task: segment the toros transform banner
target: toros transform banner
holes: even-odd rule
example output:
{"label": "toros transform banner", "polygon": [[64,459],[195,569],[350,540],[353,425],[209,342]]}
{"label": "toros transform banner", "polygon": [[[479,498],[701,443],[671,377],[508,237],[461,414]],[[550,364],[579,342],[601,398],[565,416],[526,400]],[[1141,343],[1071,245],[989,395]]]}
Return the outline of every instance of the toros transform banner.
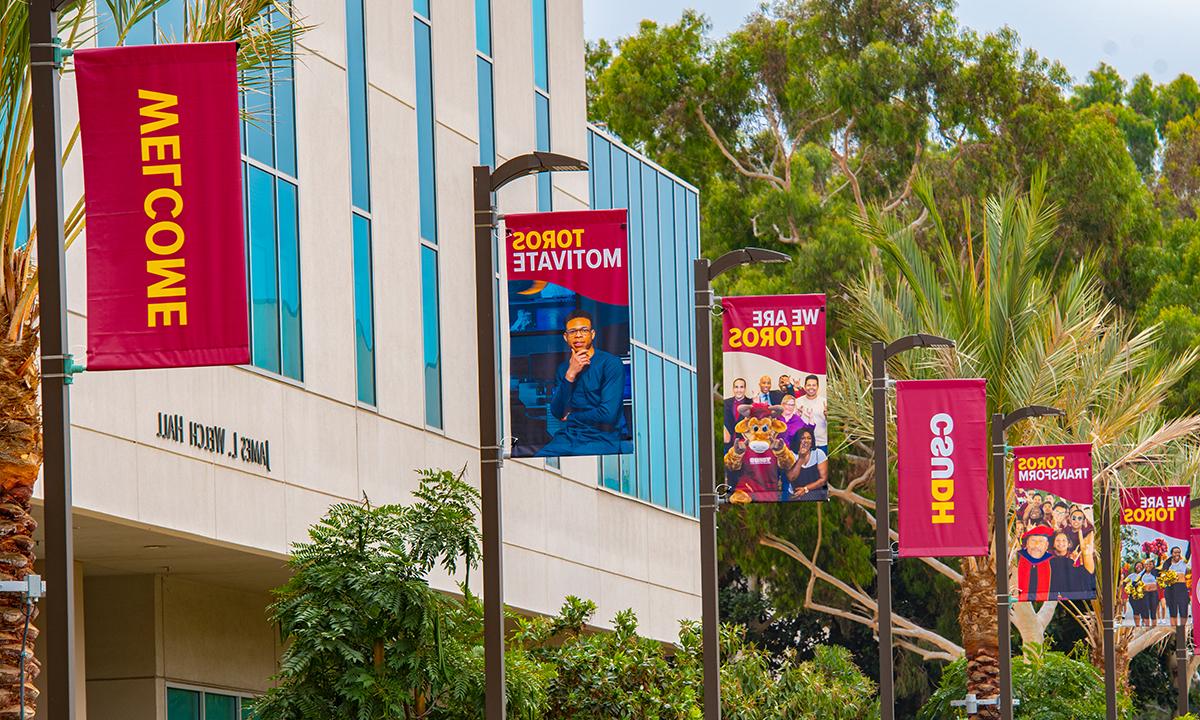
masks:
{"label": "toros transform banner", "polygon": [[75,53],[86,201],[88,307],[88,369],[99,370],[238,364],[250,362],[235,42],[86,49]]}
{"label": "toros transform banner", "polygon": [[984,379],[897,381],[896,386],[897,408],[897,479],[899,555],[903,557],[982,556],[989,553],[986,415],[986,392]]}
{"label": "toros transform banner", "polygon": [[1096,538],[1093,509],[1092,448],[1090,444],[1013,447],[1014,524],[1017,541],[1012,569],[1017,596],[1019,601],[1087,600],[1096,598]]}
{"label": "toros transform banner", "polygon": [[821,294],[732,297],[723,298],[724,436],[724,465],[726,482],[731,488],[729,499],[732,503],[814,501],[828,499],[828,466],[827,377],[825,296]]}
{"label": "toros transform banner", "polygon": [[1189,595],[1191,570],[1190,489],[1185,486],[1135,487],[1121,492],[1120,562],[1117,622],[1123,626],[1160,626],[1185,624],[1192,604]]}
{"label": "toros transform banner", "polygon": [[[506,254],[511,368],[510,403],[514,457],[546,457],[626,454],[634,452],[626,209],[506,215]],[[667,392],[661,387],[651,387],[646,392]]]}

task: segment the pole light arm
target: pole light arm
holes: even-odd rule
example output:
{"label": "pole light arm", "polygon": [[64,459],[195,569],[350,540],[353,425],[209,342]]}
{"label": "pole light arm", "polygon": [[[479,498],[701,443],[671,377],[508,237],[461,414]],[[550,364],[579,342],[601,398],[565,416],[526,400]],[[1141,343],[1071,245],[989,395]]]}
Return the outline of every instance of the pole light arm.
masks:
{"label": "pole light arm", "polygon": [[515,157],[502,164],[491,173],[490,180],[490,192],[495,192],[508,183],[519,178],[544,172],[559,171],[577,171],[588,170],[587,162],[568,156],[550,152],[537,151]]}
{"label": "pole light arm", "polygon": [[708,279],[711,281],[723,273],[735,267],[745,264],[768,263],[781,263],[790,261],[791,257],[786,253],[755,247],[750,247],[731,251],[724,254],[711,263],[708,270]]}
{"label": "pole light arm", "polygon": [[955,341],[931,334],[918,333],[899,338],[887,346],[884,352],[885,359],[889,359],[898,354],[916,348],[955,347]]}
{"label": "pole light arm", "polygon": [[1033,405],[1020,408],[1009,413],[1003,416],[1002,425],[1003,430],[1007,431],[1012,425],[1021,420],[1029,418],[1049,416],[1065,416],[1066,413],[1062,410],[1051,406]]}

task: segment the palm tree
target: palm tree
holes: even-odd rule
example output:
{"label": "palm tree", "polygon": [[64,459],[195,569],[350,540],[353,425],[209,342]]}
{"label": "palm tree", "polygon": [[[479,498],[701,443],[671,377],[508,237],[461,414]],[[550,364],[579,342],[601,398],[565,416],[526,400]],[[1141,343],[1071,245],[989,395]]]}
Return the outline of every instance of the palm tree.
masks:
{"label": "palm tree", "polygon": [[[869,271],[849,289],[848,323],[859,345],[918,332],[954,338],[957,349],[898,359],[888,370],[892,377],[987,377],[989,415],[1035,404],[1059,407],[1067,414],[1061,419],[1021,423],[1008,432],[1012,445],[1034,442],[1092,442],[1097,460],[1097,497],[1105,497],[1126,484],[1162,483],[1181,464],[1193,465],[1200,416],[1165,420],[1159,410],[1169,390],[1197,360],[1194,354],[1165,358],[1155,351],[1158,329],[1135,332],[1104,297],[1096,270],[1085,262],[1057,280],[1038,272],[1040,257],[1055,241],[1057,211],[1046,200],[1044,175],[1036,175],[1026,195],[1011,191],[985,201],[979,228],[973,227],[970,207],[965,207],[962,237],[951,237],[925,182],[916,188],[927,221],[907,225],[896,218],[877,212],[861,218],[859,226],[881,252],[888,272]],[[962,559],[959,621],[970,691],[981,697],[995,697],[999,684],[995,589],[995,547],[988,557]],[[868,448],[871,435],[871,410],[866,383],[861,352],[839,360],[844,382],[838,401],[849,438]],[[1079,606],[1073,610],[1098,646],[1099,611]]]}
{"label": "palm tree", "polygon": [[[21,579],[34,568],[33,520],[29,506],[43,457],[39,399],[37,270],[34,250],[36,234],[26,211],[32,166],[32,115],[29,87],[29,8],[25,2],[8,0],[0,11],[0,580]],[[305,30],[287,5],[270,0],[186,0],[188,20],[178,40],[193,42],[232,40],[239,42],[238,63],[245,92],[258,92],[271,76],[268,70],[292,58],[295,39]],[[22,717],[22,696],[25,718],[34,718],[37,692],[32,683],[40,667],[30,652],[21,668],[22,648],[31,649],[38,630],[28,624],[22,600],[0,595],[0,720]],[[80,47],[94,35],[96,8],[86,0],[76,0],[61,11],[61,35],[67,47]],[[106,4],[120,45],[133,26],[146,19],[167,0],[95,0]],[[71,204],[64,220],[67,246],[84,231],[84,197]],[[76,126],[65,145],[64,159],[73,152],[79,134]]]}

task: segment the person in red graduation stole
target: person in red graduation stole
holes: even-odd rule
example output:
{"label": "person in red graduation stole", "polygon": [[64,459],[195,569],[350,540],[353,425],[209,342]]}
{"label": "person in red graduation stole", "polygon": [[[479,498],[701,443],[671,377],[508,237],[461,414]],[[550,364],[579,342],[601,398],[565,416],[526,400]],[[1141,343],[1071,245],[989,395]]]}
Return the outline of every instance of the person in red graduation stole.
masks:
{"label": "person in red graduation stole", "polygon": [[1050,539],[1053,534],[1051,527],[1039,524],[1028,529],[1022,537],[1023,547],[1018,553],[1018,584],[1021,601],[1045,601],[1050,599],[1052,565],[1050,561],[1053,556],[1049,553]]}

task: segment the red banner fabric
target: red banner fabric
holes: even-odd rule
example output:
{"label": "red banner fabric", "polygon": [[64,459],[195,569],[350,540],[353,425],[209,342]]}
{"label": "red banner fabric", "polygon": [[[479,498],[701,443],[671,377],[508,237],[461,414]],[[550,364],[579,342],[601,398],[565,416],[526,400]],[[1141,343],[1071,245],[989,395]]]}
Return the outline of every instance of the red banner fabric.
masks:
{"label": "red banner fabric", "polygon": [[88,307],[88,368],[98,370],[237,364],[250,362],[246,265],[243,223],[236,45],[232,42],[144,46],[79,50],[75,54],[86,198]]}
{"label": "red banner fabric", "polygon": [[1093,511],[1092,448],[1090,444],[1013,447],[1013,464],[1015,515],[1013,521],[1016,539],[1012,554],[1012,585],[1020,601],[1087,600],[1096,598],[1096,535]]}
{"label": "red banner fabric", "polygon": [[1190,552],[1190,488],[1186,486],[1166,486],[1162,487],[1132,487],[1120,492],[1120,561],[1118,600],[1116,619],[1120,626],[1150,626],[1185,625],[1190,609],[1189,577],[1191,573]]}
{"label": "red banner fabric", "polygon": [[510,214],[505,215],[508,282],[529,281],[541,288],[550,283],[604,304],[627,306],[629,301],[628,238],[626,226],[627,209]]}
{"label": "red banner fabric", "polygon": [[[1193,653],[1200,653],[1200,594],[1198,594],[1197,579],[1198,574],[1193,572],[1190,577],[1191,602],[1193,625],[1192,631]],[[1191,555],[1194,559],[1200,549],[1200,528],[1190,528],[1190,543]]]}
{"label": "red banner fabric", "polygon": [[897,473],[899,556],[906,557],[983,556],[989,553],[988,519],[986,391],[984,379],[900,381],[896,383],[897,407]]}

